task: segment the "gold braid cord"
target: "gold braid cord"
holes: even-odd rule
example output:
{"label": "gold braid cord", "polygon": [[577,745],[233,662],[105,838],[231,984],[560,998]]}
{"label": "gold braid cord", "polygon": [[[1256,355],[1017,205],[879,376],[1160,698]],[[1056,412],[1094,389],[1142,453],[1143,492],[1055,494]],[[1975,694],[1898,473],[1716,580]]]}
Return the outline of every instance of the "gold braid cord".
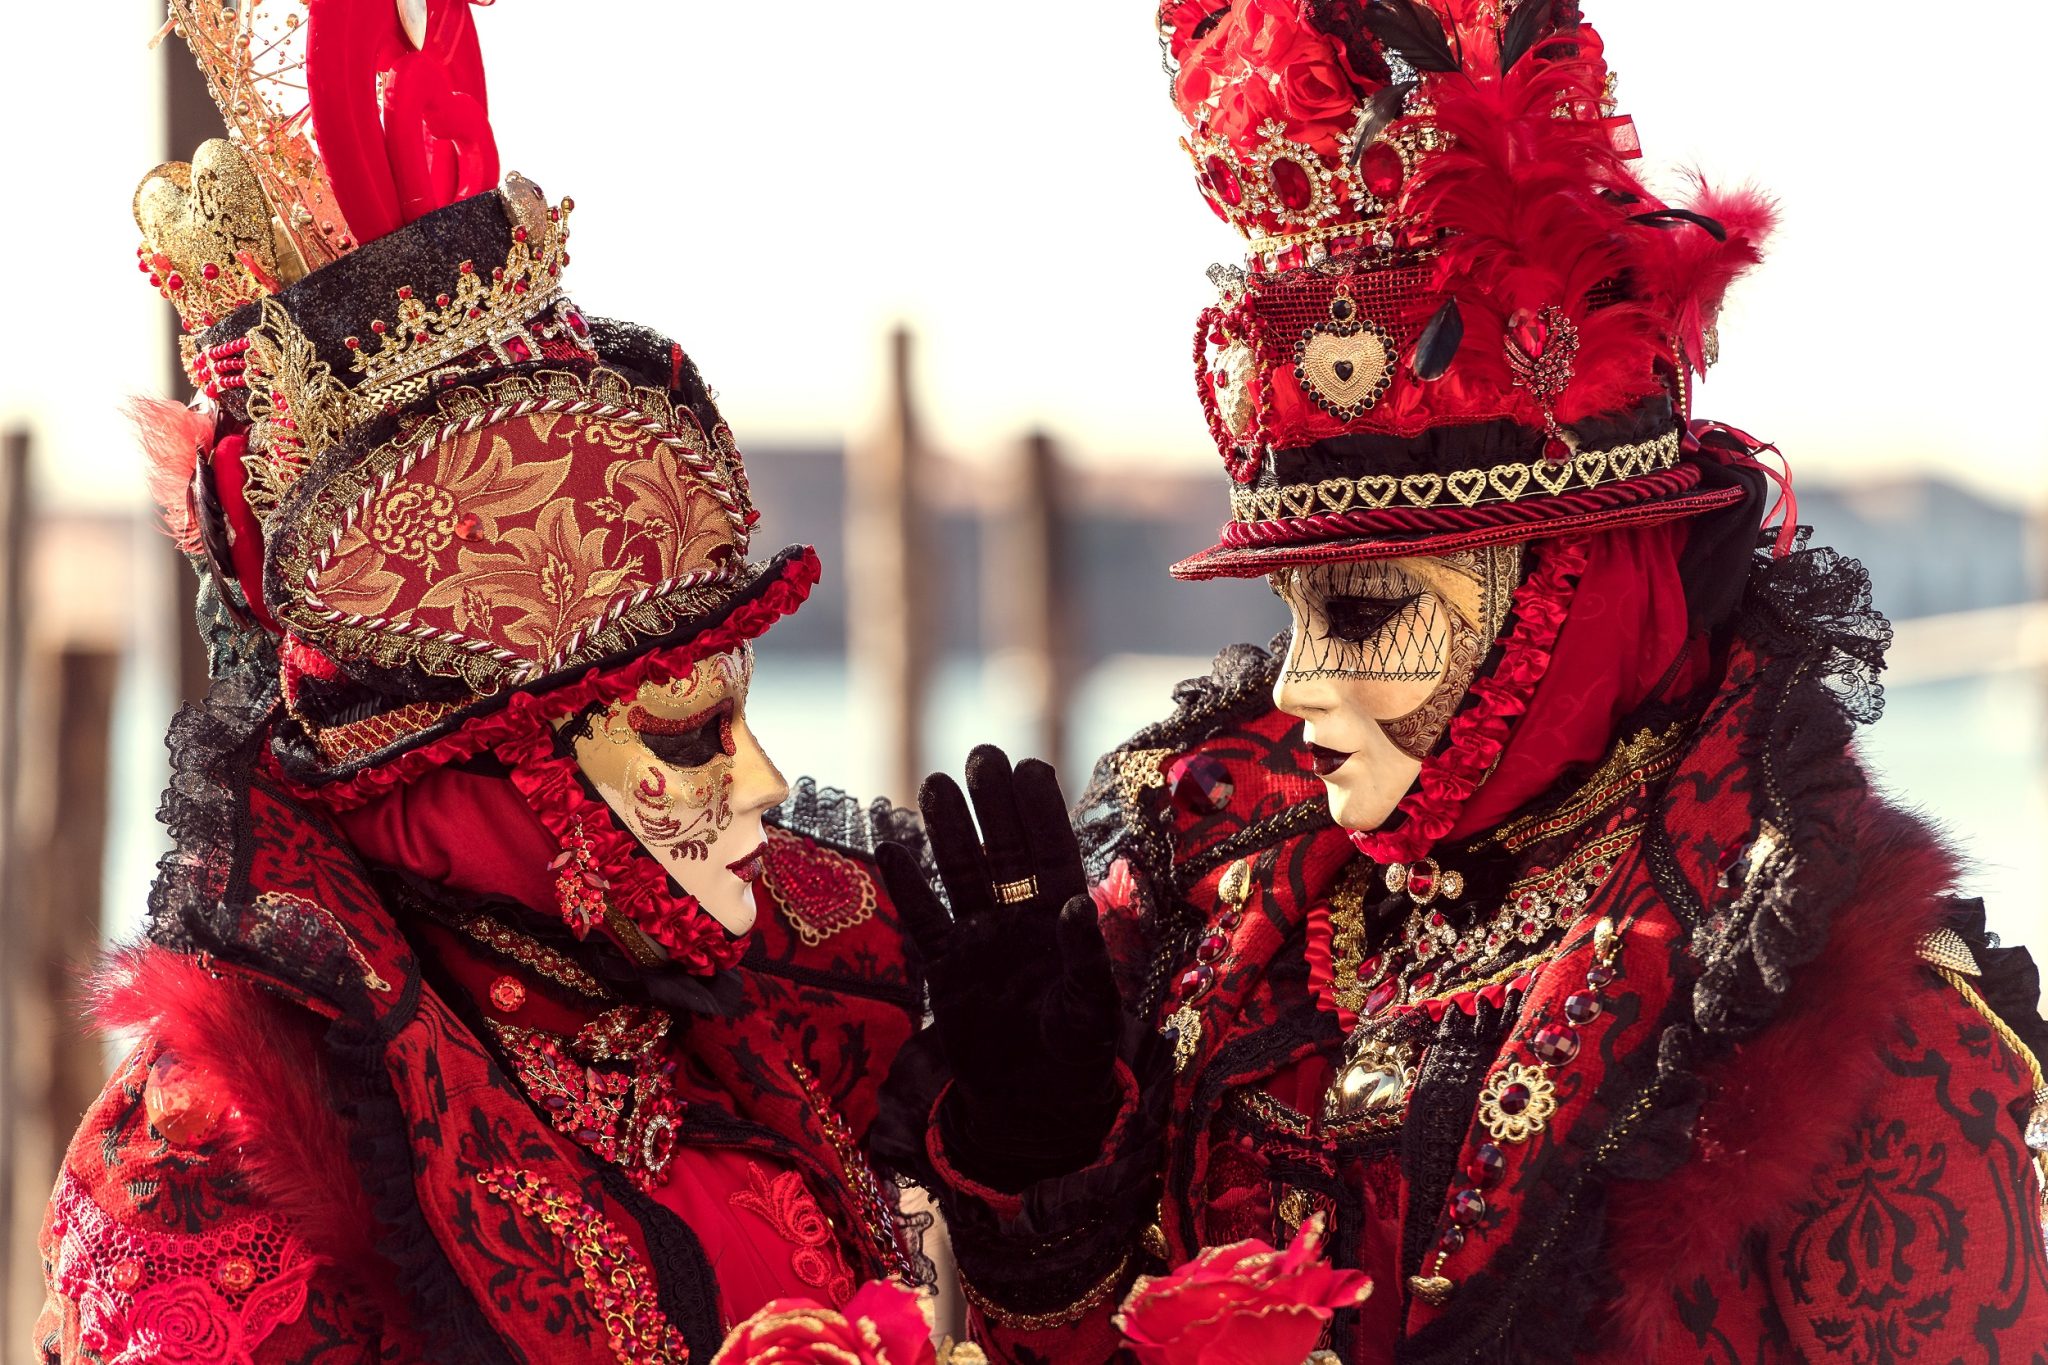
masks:
{"label": "gold braid cord", "polygon": [[[2048,1105],[2048,1078],[2038,1057],[1983,998],[1967,977],[1980,974],[1973,956],[1952,931],[1943,930],[1923,941],[1919,950],[1920,956],[1963,997],[1964,1001],[1983,1019],[2030,1076],[2036,1106]],[[2048,1151],[2031,1151],[2042,1184],[2044,1217],[2048,1217]],[[1953,950],[1961,946],[1970,966],[1964,968]]]}
{"label": "gold braid cord", "polygon": [[1072,1304],[1049,1312],[1030,1314],[1012,1311],[990,1301],[961,1274],[958,1281],[964,1297],[970,1305],[998,1325],[1024,1331],[1046,1330],[1066,1326],[1078,1321],[1113,1297],[1131,1266],[1132,1254],[1127,1251],[1108,1275]]}

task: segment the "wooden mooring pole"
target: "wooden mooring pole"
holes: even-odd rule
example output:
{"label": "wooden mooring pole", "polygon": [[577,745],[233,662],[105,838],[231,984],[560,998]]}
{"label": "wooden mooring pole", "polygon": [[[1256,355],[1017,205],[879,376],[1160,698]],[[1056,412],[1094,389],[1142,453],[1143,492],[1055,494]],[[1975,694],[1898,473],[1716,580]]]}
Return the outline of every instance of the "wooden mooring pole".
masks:
{"label": "wooden mooring pole", "polygon": [[890,334],[885,419],[874,440],[848,454],[849,651],[853,668],[854,692],[882,737],[884,796],[911,805],[925,771],[921,726],[930,698],[930,678],[936,650],[932,579],[943,568],[932,563],[923,489],[924,453],[912,386],[913,336],[902,326]]}

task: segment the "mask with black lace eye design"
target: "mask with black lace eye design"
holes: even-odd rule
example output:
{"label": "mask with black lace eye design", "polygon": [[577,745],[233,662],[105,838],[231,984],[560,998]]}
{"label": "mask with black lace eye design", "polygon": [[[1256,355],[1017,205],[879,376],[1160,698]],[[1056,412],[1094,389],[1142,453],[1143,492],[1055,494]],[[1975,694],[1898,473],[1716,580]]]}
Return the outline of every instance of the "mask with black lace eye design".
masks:
{"label": "mask with black lace eye design", "polygon": [[1273,576],[1274,591],[1297,609],[1297,635],[1287,668],[1288,679],[1348,678],[1379,681],[1417,681],[1434,679],[1446,669],[1450,619],[1444,601],[1423,582],[1392,560],[1368,560],[1333,563],[1287,570]]}

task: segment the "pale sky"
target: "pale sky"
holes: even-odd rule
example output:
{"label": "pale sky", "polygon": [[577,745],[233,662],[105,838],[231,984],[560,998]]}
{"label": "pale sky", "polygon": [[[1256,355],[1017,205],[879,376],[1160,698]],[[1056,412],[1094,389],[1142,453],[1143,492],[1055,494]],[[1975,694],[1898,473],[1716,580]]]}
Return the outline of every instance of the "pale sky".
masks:
{"label": "pale sky", "polygon": [[[925,414],[944,448],[972,459],[1043,423],[1084,461],[1215,467],[1188,372],[1193,316],[1210,298],[1204,267],[1235,256],[1236,239],[1199,201],[1177,139],[1145,0],[1037,0],[1032,5],[962,6],[955,0],[705,5],[644,0],[502,0],[479,13],[503,163],[578,201],[569,288],[587,308],[659,326],[684,342],[717,389],[744,448],[857,434],[871,421],[883,330],[899,318],[920,329]],[[2037,55],[2048,48],[2048,9],[2009,2],[1971,10],[1969,58],[1915,34],[1928,10],[1889,0],[1847,8],[1804,1],[1747,7],[1591,2],[1653,166],[1701,165],[1716,176],[1754,178],[1782,197],[1786,222],[1772,261],[1737,293],[1700,410],[1781,443],[1801,478],[1821,482],[1934,465],[2007,500],[2041,501],[2048,418],[2037,399],[2045,359]],[[31,419],[43,435],[48,495],[66,501],[122,500],[139,492],[135,461],[114,407],[123,394],[160,383],[162,305],[134,271],[130,192],[159,155],[157,57],[142,48],[162,10],[141,0],[20,7],[9,17],[18,70],[0,91],[13,203],[0,228],[17,321],[0,344],[0,420]]]}

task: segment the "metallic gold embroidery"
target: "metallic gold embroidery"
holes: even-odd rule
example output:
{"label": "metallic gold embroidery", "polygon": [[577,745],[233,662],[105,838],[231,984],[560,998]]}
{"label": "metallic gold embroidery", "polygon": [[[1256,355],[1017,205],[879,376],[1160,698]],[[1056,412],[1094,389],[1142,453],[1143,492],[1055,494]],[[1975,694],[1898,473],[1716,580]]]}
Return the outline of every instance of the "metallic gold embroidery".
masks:
{"label": "metallic gold embroidery", "polygon": [[1679,745],[1688,732],[1684,723],[1659,731],[1645,729],[1620,743],[1570,798],[1548,812],[1540,812],[1503,824],[1493,835],[1491,840],[1517,853],[1544,838],[1566,833],[1582,826],[1640,785],[1661,779],[1676,767],[1681,755]]}
{"label": "metallic gold embroidery", "polygon": [[600,1211],[530,1171],[503,1167],[477,1173],[476,1182],[489,1194],[537,1222],[563,1241],[578,1272],[576,1279],[597,1320],[619,1365],[681,1365],[689,1359],[684,1339],[662,1313],[653,1275],[625,1236]]}
{"label": "metallic gold embroidery", "polygon": [[261,306],[261,321],[249,331],[246,371],[249,415],[253,423],[244,466],[248,477],[244,495],[257,516],[266,520],[307,469],[312,457],[339,441],[350,420],[350,395],[279,301],[266,297]]}
{"label": "metallic gold embroidery", "polygon": [[1651,440],[1578,453],[1568,460],[1554,462],[1540,455],[1529,461],[1501,463],[1488,468],[1403,477],[1376,475],[1278,487],[1232,490],[1232,515],[1239,522],[1259,522],[1360,508],[1373,511],[1395,506],[1429,509],[1442,505],[1470,506],[1516,502],[1525,496],[1560,494],[1573,487],[1589,489],[1676,467],[1680,461],[1680,433],[1675,429]]}

